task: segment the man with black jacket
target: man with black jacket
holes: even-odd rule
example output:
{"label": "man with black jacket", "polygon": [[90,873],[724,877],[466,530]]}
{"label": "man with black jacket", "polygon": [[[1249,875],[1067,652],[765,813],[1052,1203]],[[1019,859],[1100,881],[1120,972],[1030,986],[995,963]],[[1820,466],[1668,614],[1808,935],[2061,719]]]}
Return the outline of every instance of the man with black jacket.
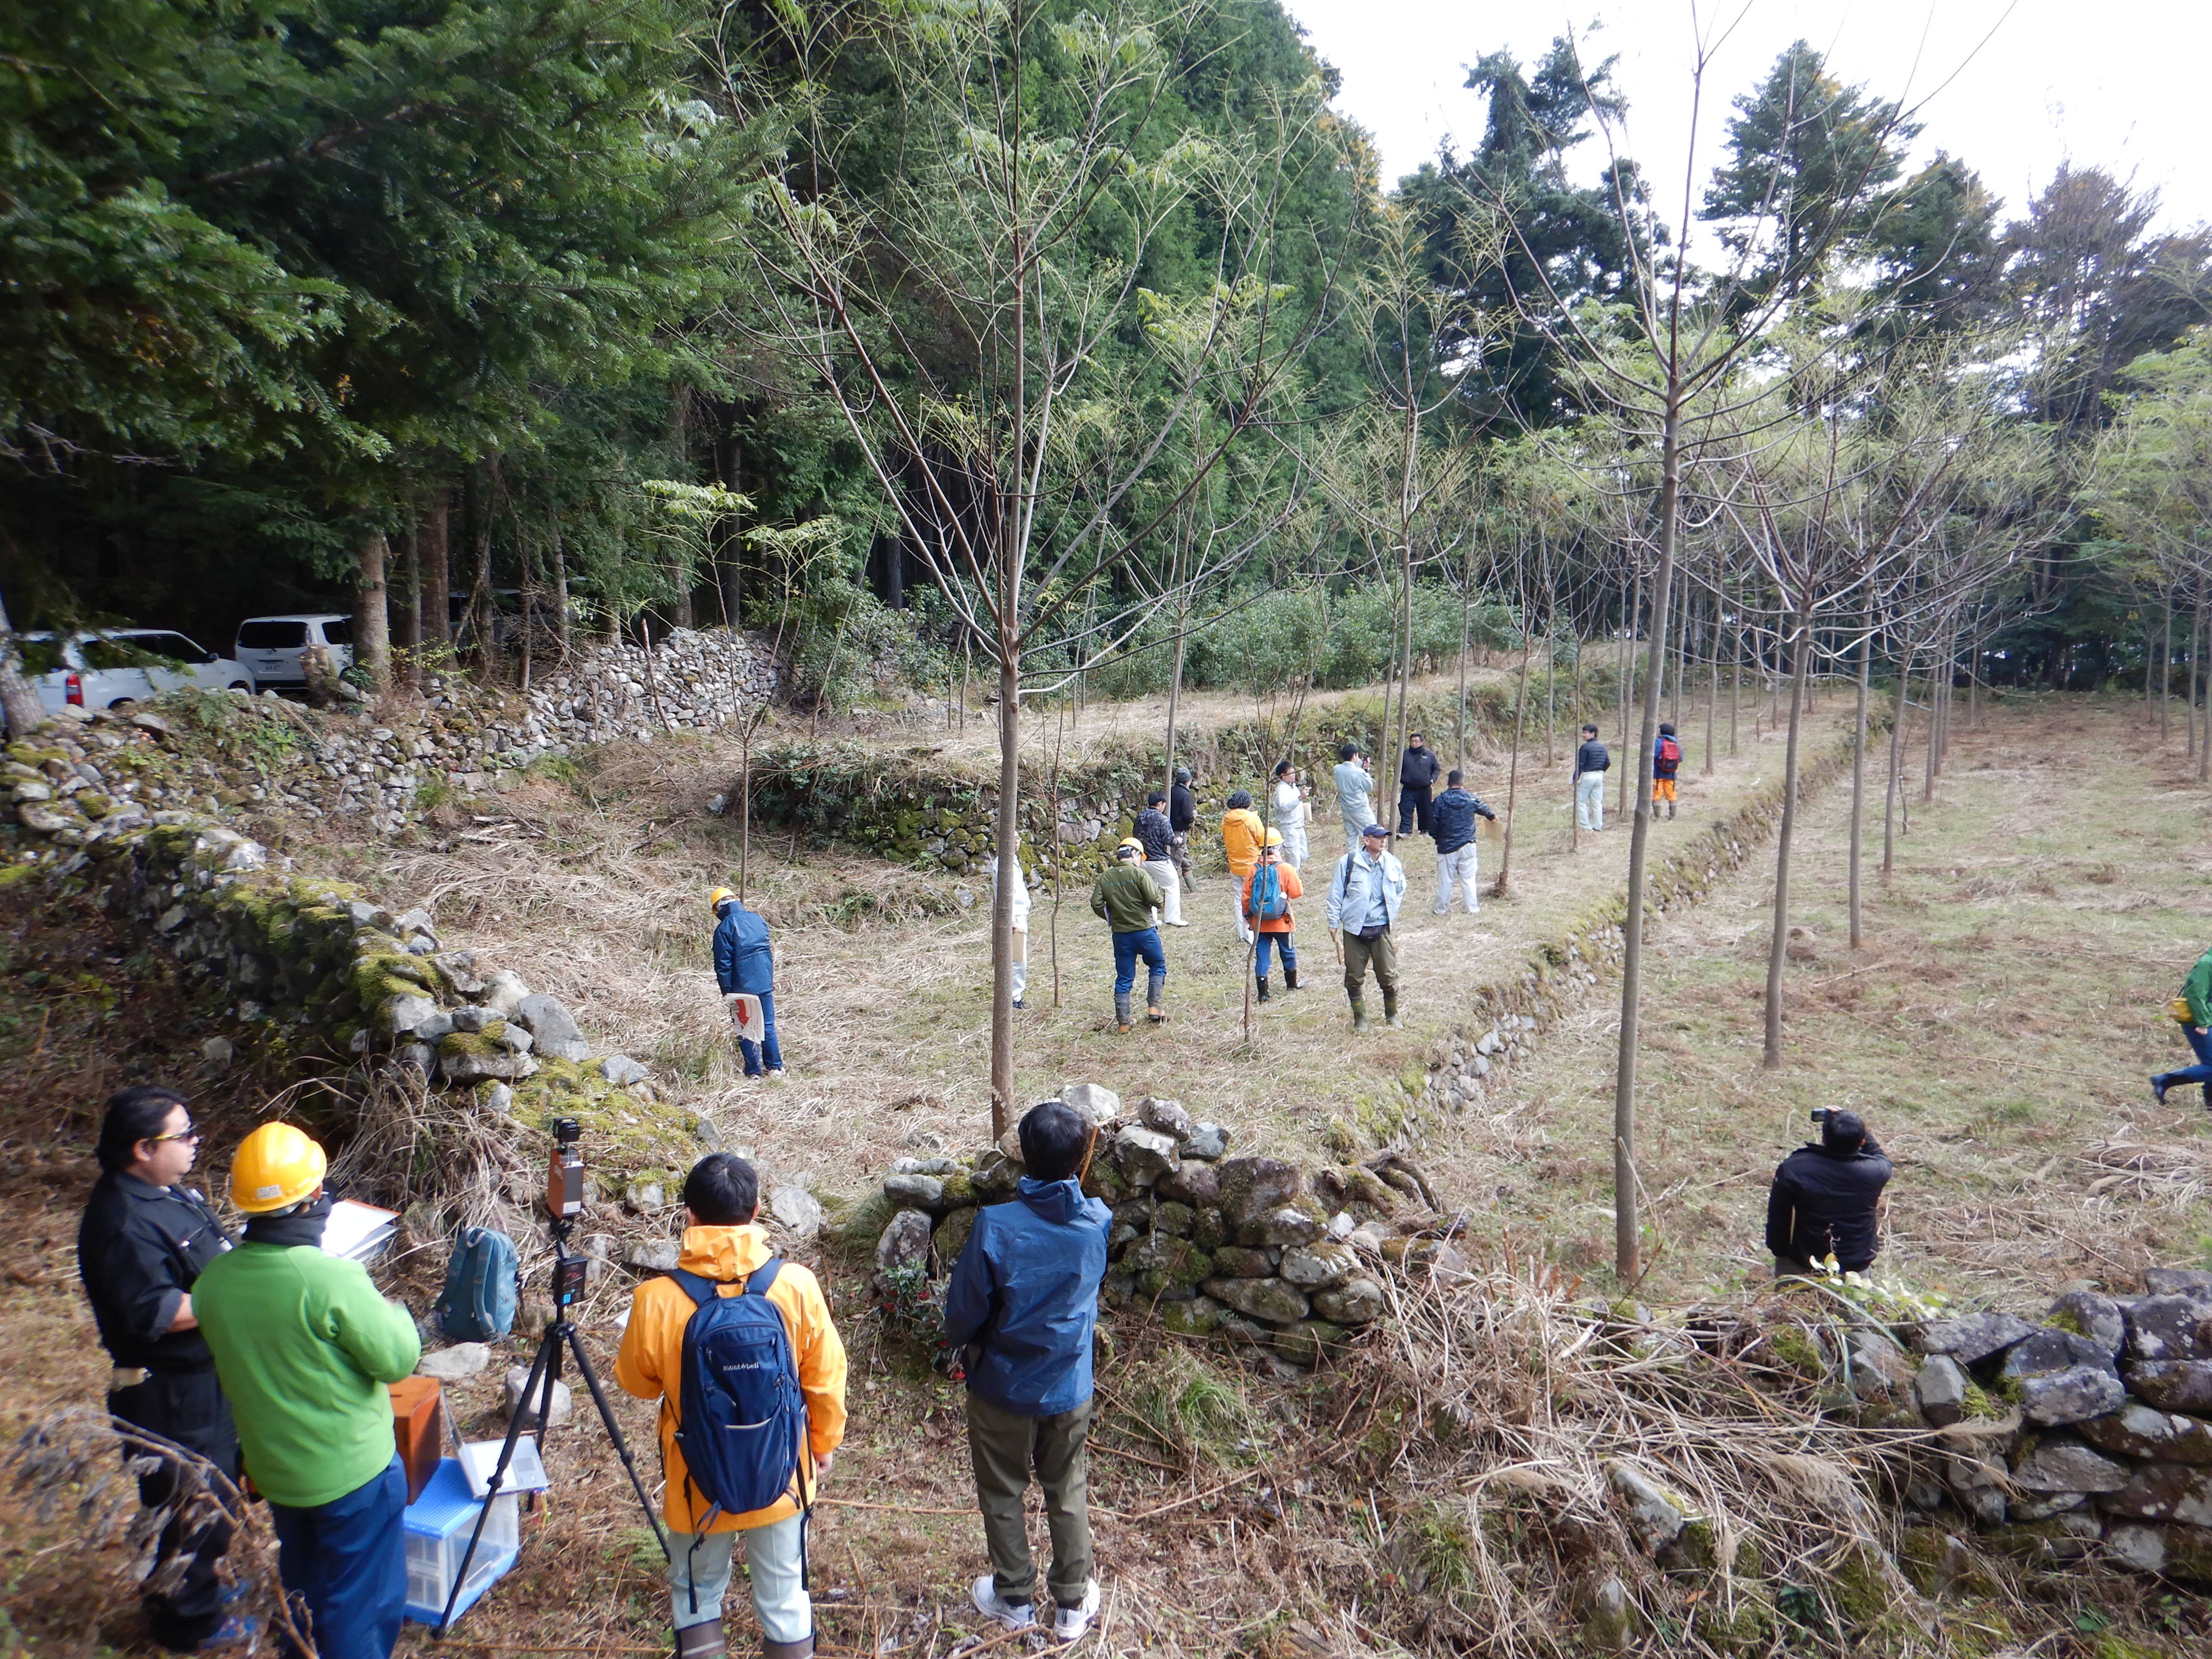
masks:
{"label": "man with black jacket", "polygon": [[1188,768],[1177,768],[1173,774],[1172,786],[1169,793],[1169,822],[1172,832],[1171,859],[1177,870],[1183,887],[1194,887],[1192,866],[1188,850],[1188,836],[1195,823],[1196,809],[1191,773]]}
{"label": "man with black jacket", "polygon": [[[182,1093],[150,1085],[121,1091],[109,1098],[96,1150],[102,1170],[82,1216],[78,1244],[80,1271],[100,1338],[113,1363],[106,1407],[112,1414],[197,1452],[231,1480],[238,1476],[238,1444],[230,1410],[218,1383],[212,1356],[194,1316],[191,1291],[203,1270],[233,1243],[201,1195],[180,1185],[195,1161],[199,1140]],[[162,1646],[176,1652],[230,1645],[252,1635],[251,1621],[224,1616],[216,1567],[230,1540],[231,1524],[202,1501],[182,1507],[157,1540],[158,1561],[187,1552],[191,1557],[174,1589],[144,1597],[153,1635]],[[172,1501],[179,1474],[173,1462],[140,1478],[141,1500],[150,1509]]]}
{"label": "man with black jacket", "polygon": [[1774,1257],[1776,1277],[1807,1274],[1832,1254],[1840,1270],[1863,1273],[1872,1262],[1879,1249],[1876,1207],[1881,1194],[1892,1173],[1892,1164],[1855,1113],[1837,1110],[1824,1115],[1820,1143],[1799,1147],[1778,1166],[1771,1188],[1766,1226],[1766,1243]]}
{"label": "man with black jacket", "polygon": [[1582,740],[1577,750],[1572,782],[1577,827],[1583,830],[1599,831],[1604,828],[1604,792],[1606,775],[1610,764],[1608,750],[1599,738],[1597,726],[1586,722],[1582,728]]}
{"label": "man with black jacket", "polygon": [[1421,835],[1431,833],[1432,789],[1441,769],[1434,752],[1426,748],[1423,733],[1413,732],[1401,756],[1400,772],[1401,788],[1397,836],[1405,837],[1417,829]]}
{"label": "man with black jacket", "polygon": [[1433,805],[1431,817],[1437,854],[1437,882],[1434,914],[1441,917],[1449,915],[1455,884],[1462,889],[1467,911],[1471,915],[1479,913],[1478,862],[1475,823],[1477,816],[1494,821],[1497,814],[1475,795],[1462,787],[1462,774],[1455,769],[1448,774],[1446,789]]}

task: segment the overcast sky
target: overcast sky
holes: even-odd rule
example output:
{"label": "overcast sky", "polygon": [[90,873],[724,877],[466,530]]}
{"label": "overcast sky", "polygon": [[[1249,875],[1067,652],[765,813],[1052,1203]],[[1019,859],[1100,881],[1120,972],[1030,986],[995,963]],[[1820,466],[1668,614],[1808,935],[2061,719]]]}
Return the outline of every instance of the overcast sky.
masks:
{"label": "overcast sky", "polygon": [[[1558,33],[1601,22],[1584,47],[1586,64],[1618,52],[1617,82],[1629,100],[1628,147],[1651,176],[1662,209],[1679,213],[1691,122],[1692,72],[1699,29],[1716,42],[1698,125],[1696,188],[1701,193],[1720,148],[1733,98],[1757,83],[1791,40],[1807,38],[1844,80],[1921,108],[1920,158],[1942,147],[1974,167],[2013,216],[2064,160],[2100,166],[2159,190],[2168,228],[2212,219],[2212,173],[2203,141],[2212,50],[2212,6],[2195,0],[1627,0],[1571,5],[1558,0],[1283,0],[1319,53],[1343,75],[1338,107],[1376,136],[1386,186],[1431,156],[1448,135],[1465,151],[1480,137],[1483,106],[1464,86],[1467,64],[1502,46],[1530,64]],[[1577,157],[1577,171],[1594,175],[1604,155],[1595,139]]]}

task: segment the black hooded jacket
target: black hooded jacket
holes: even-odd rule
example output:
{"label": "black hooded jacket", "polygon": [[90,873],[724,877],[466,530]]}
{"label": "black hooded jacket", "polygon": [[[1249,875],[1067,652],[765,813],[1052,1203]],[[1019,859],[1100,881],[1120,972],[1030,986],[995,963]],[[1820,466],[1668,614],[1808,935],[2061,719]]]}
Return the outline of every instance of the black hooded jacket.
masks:
{"label": "black hooded jacket", "polygon": [[78,1243],[79,1269],[101,1340],[116,1365],[175,1372],[206,1370],[214,1364],[204,1338],[197,1328],[175,1332],[169,1328],[179,1304],[208,1263],[231,1247],[231,1239],[200,1195],[180,1188],[158,1188],[128,1173],[108,1172],[95,1184],[82,1218]]}
{"label": "black hooded jacket", "polygon": [[1772,1255],[1808,1262],[1821,1261],[1832,1252],[1841,1269],[1863,1272],[1877,1253],[1876,1203],[1893,1171],[1890,1160],[1869,1136],[1856,1152],[1838,1152],[1814,1144],[1795,1150],[1778,1168],[1770,1191],[1766,1230],[1767,1247]]}

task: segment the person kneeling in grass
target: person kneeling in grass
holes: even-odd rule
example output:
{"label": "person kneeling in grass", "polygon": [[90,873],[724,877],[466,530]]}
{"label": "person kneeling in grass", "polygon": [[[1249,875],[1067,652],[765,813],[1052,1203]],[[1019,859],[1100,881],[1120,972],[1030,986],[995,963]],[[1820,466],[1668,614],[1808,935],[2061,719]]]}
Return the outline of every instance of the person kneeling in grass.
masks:
{"label": "person kneeling in grass", "polygon": [[1112,1212],[1080,1189],[1095,1133],[1075,1109],[1055,1099],[1031,1108],[1017,1127],[1025,1173],[1014,1201],[982,1207],[951,1276],[945,1307],[945,1342],[964,1351],[970,1456],[993,1571],[974,1581],[972,1600],[980,1612],[1015,1631],[1033,1626],[1036,1570],[1024,1529],[1024,1503],[1032,1469],[1043,1489],[1053,1557],[1047,1583],[1055,1609],[1053,1635],[1065,1644],[1085,1634],[1100,1606],[1087,1507],[1086,1440],[1092,1412],[1092,1344]]}

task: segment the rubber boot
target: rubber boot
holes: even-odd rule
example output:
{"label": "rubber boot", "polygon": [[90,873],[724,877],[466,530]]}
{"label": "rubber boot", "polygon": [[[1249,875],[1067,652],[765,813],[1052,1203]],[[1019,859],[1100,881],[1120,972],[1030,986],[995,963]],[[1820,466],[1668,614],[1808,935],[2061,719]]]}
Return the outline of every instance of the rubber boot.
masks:
{"label": "rubber boot", "polygon": [[1370,1023],[1368,1018],[1364,1000],[1356,998],[1350,1000],[1352,1017],[1352,1029],[1355,1033],[1369,1030]]}
{"label": "rubber boot", "polygon": [[1157,1025],[1167,1023],[1168,1018],[1161,1006],[1166,975],[1163,973],[1153,973],[1148,978],[1147,1001],[1147,1018],[1151,1024]]}
{"label": "rubber boot", "polygon": [[716,1620],[676,1629],[676,1659],[722,1659],[728,1650],[721,1621]]}
{"label": "rubber boot", "polygon": [[1271,1000],[1268,975],[1261,975],[1256,976],[1257,993],[1256,997],[1257,1001],[1263,1004]]}
{"label": "rubber boot", "polygon": [[1132,1030],[1132,994],[1128,992],[1115,992],[1115,1012],[1118,1031],[1125,1034]]}
{"label": "rubber boot", "polygon": [[1283,975],[1285,990],[1295,992],[1300,988],[1297,975],[1297,970],[1295,965],[1286,962],[1284,966]]}
{"label": "rubber boot", "polygon": [[1387,989],[1383,991],[1384,1024],[1389,1028],[1402,1028],[1404,1022],[1398,1010],[1398,999],[1395,991]]}
{"label": "rubber boot", "polygon": [[1676,816],[1676,803],[1671,799],[1668,804],[1668,820],[1672,821]]}
{"label": "rubber boot", "polygon": [[812,1659],[816,1650],[814,1636],[811,1635],[799,1641],[785,1643],[764,1640],[763,1650],[764,1659]]}

